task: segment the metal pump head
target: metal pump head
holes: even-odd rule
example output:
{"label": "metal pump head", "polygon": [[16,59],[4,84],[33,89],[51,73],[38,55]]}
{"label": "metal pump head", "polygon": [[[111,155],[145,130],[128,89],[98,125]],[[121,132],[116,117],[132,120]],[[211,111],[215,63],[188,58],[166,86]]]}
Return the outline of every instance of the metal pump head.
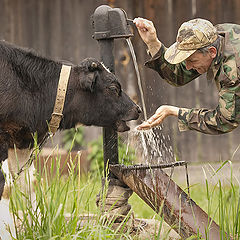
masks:
{"label": "metal pump head", "polygon": [[128,38],[132,36],[133,36],[129,26],[130,26],[131,20],[128,20],[127,17],[126,13],[123,9],[117,8],[111,8],[110,6],[104,5],[100,5],[95,11],[92,17],[92,22],[94,30],[95,31],[93,37],[97,40],[103,39],[124,38]]}

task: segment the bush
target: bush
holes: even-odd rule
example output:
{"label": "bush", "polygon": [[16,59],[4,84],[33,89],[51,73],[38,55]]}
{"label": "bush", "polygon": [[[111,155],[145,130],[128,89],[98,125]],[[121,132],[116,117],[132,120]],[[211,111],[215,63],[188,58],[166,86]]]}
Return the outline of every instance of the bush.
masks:
{"label": "bush", "polygon": [[75,149],[80,149],[85,145],[84,138],[84,131],[83,127],[77,127],[79,128],[74,128],[67,130],[64,131],[63,140],[64,147],[67,151]]}
{"label": "bush", "polygon": [[[90,171],[94,172],[99,171],[102,173],[104,169],[103,149],[103,141],[102,136],[95,140],[91,142],[90,142],[88,146],[89,150],[88,159],[90,162]],[[119,137],[118,142],[119,158],[119,162],[124,164],[127,165],[132,164],[136,159],[135,152],[131,147],[126,145],[123,141],[121,137]]]}
{"label": "bush", "polygon": [[[88,154],[88,158],[87,158],[90,162],[90,171],[93,172],[100,171],[100,173],[102,173],[104,169],[103,148],[103,139],[101,135],[97,140],[91,141],[88,145],[89,152]],[[72,128],[74,129],[65,130],[64,134],[63,139],[64,148],[69,151],[76,149],[80,149],[86,146],[85,142],[84,141],[84,127],[80,127],[76,129]],[[136,161],[135,151],[130,147],[126,145],[120,136],[118,140],[119,162],[124,164],[127,165],[131,164]]]}

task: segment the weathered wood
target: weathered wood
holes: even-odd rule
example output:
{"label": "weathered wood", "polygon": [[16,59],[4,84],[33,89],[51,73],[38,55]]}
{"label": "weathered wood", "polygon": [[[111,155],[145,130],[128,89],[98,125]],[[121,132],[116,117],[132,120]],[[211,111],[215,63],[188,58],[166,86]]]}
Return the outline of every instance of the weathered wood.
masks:
{"label": "weathered wood", "polygon": [[[32,48],[47,56],[71,61],[76,64],[86,57],[94,57],[99,58],[99,49],[96,41],[92,39],[92,28],[90,18],[96,8],[102,4],[109,4],[113,7],[119,7],[125,10],[129,18],[141,16],[152,20],[156,27],[159,38],[167,47],[175,41],[177,30],[182,22],[194,17],[199,17],[211,20],[214,24],[226,22],[240,23],[240,0],[225,1],[221,0],[167,0],[163,1],[147,0],[90,0],[86,1],[72,0],[65,1],[61,0],[0,0],[0,38],[21,46]],[[144,63],[148,57],[146,51],[146,47],[138,35],[137,30],[133,28],[134,36],[132,40],[134,46],[143,83],[143,90],[145,94],[148,116],[154,113],[158,106],[162,104],[169,104],[184,107],[215,107],[217,103],[217,91],[213,83],[209,86],[204,77],[181,88],[177,88],[170,86],[161,79],[157,73],[144,67]],[[193,161],[212,161],[225,160],[231,158],[239,143],[238,129],[231,133],[220,136],[209,136],[190,131],[179,134],[176,119],[171,119],[164,122],[163,133],[169,135],[177,156],[182,160]],[[119,77],[124,88],[140,105],[141,103],[136,77],[127,45],[123,40],[119,40],[115,47],[116,73]],[[86,129],[87,141],[96,138],[102,129],[97,128]],[[239,150],[233,159],[238,159],[240,155]]]}

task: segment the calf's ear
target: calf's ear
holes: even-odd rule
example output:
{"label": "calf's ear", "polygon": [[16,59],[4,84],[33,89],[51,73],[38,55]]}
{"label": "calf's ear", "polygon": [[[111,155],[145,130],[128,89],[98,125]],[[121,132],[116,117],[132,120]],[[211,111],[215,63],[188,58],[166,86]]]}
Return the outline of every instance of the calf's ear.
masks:
{"label": "calf's ear", "polygon": [[89,71],[93,72],[97,70],[99,70],[98,64],[97,63],[93,61],[93,62],[90,63],[88,67]]}
{"label": "calf's ear", "polygon": [[95,87],[96,81],[98,77],[98,73],[96,70],[95,72],[91,72],[87,73],[83,79],[81,79],[80,84],[80,85],[83,90],[87,90],[88,91],[93,92]]}

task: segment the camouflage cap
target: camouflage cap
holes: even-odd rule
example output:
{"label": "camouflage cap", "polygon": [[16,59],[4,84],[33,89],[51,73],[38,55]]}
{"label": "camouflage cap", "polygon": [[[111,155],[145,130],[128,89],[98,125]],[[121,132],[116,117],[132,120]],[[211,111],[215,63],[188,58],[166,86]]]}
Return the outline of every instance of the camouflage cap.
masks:
{"label": "camouflage cap", "polygon": [[218,36],[217,31],[213,24],[207,20],[198,18],[183,23],[180,27],[177,35],[176,42],[167,49],[164,56],[167,61],[172,64],[176,64],[181,62],[188,58],[191,55],[198,49],[205,47],[211,44],[216,40]]}

